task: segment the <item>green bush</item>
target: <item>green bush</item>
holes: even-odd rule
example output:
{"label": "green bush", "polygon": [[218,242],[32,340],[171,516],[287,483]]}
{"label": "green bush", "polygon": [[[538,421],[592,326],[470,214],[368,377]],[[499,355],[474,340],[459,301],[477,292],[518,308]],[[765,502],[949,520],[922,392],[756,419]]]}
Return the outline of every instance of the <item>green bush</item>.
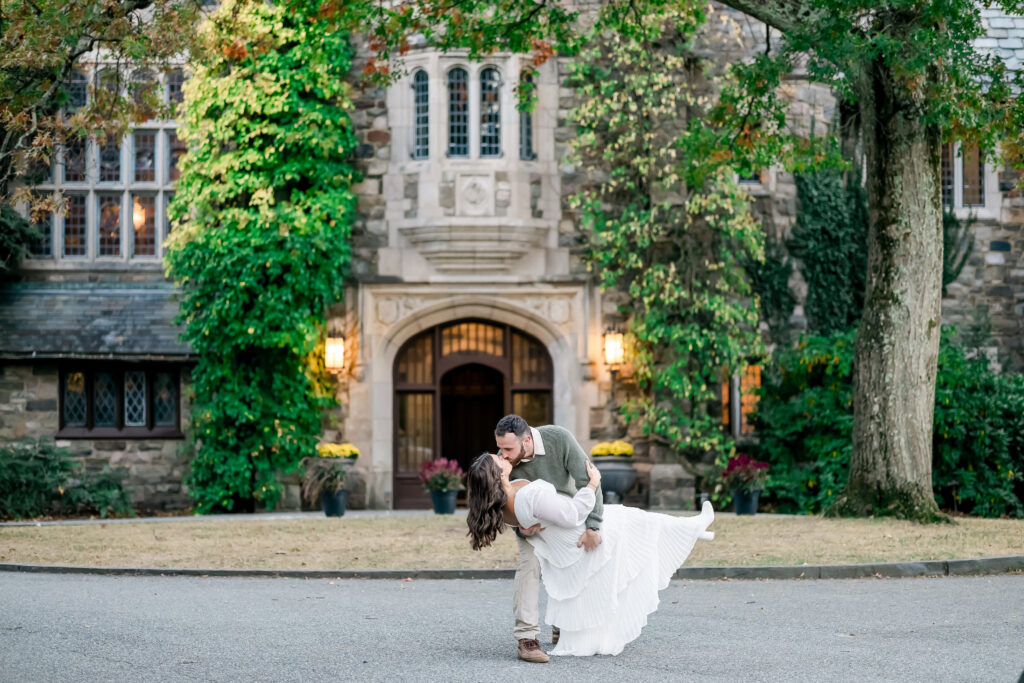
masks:
{"label": "green bush", "polygon": [[0,519],[21,519],[53,514],[98,514],[102,516],[133,516],[130,493],[122,484],[128,472],[122,468],[112,469],[107,465],[101,472],[90,472],[73,459],[68,451],[48,442],[27,440],[0,447]]}
{"label": "green bush", "polygon": [[[852,383],[854,331],[846,331],[823,337],[803,336],[796,348],[779,352],[763,373],[761,396],[754,419],[760,441],[754,451],[772,466],[764,495],[767,503],[781,512],[814,513],[822,511],[846,486],[852,439]],[[938,363],[933,450],[933,486],[937,501],[944,508],[989,517],[1004,515],[1024,517],[1024,376],[994,374],[984,358],[971,358],[966,349],[953,341],[953,330],[944,331]]]}
{"label": "green bush", "polygon": [[988,360],[982,357],[969,358],[962,347],[946,342],[940,349],[936,394],[935,423],[933,442],[933,482],[936,499],[942,507],[988,517],[1007,515],[1024,517],[1021,493],[1022,469],[1024,465],[1021,446],[1024,408],[1024,377],[1017,375],[998,376],[989,367]]}
{"label": "green bush", "polygon": [[781,513],[817,513],[829,504],[845,487],[848,475],[852,434],[852,372],[854,352],[854,333],[849,331],[825,337],[809,336],[801,338],[796,348],[778,352],[763,373],[761,396],[753,419],[759,438],[757,453],[760,458],[770,463],[769,480],[763,494],[768,504],[774,504]]}

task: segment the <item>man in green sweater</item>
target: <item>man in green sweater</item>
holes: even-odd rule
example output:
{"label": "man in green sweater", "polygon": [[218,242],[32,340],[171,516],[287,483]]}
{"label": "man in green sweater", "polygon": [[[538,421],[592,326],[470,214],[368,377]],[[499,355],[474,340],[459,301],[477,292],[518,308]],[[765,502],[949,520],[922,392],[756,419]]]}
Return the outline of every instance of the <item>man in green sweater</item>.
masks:
{"label": "man in green sweater", "polygon": [[[572,496],[589,482],[586,466],[587,457],[571,432],[559,426],[551,425],[533,428],[519,415],[507,415],[498,422],[495,431],[496,441],[501,456],[513,466],[510,479],[545,480],[552,484],[559,493]],[[526,529],[517,529],[519,558],[515,576],[514,605],[515,628],[514,635],[518,642],[517,656],[520,660],[546,663],[550,658],[539,646],[539,610],[540,566],[531,546],[523,537],[536,533],[542,527],[538,524]],[[603,513],[602,494],[600,487],[596,492],[596,504],[586,521],[586,529],[576,544],[588,551],[594,550],[602,542],[599,531]],[[552,636],[553,645],[557,643],[559,630],[555,627]]]}

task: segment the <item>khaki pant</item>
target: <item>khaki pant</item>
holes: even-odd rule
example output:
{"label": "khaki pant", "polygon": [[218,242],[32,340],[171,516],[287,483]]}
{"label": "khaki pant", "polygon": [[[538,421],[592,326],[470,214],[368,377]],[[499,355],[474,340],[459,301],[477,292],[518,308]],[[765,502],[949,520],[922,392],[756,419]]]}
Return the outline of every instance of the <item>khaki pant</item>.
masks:
{"label": "khaki pant", "polygon": [[514,637],[518,639],[537,639],[539,635],[539,595],[541,580],[540,565],[529,542],[517,536],[518,548],[518,563],[514,581],[513,611],[515,620]]}

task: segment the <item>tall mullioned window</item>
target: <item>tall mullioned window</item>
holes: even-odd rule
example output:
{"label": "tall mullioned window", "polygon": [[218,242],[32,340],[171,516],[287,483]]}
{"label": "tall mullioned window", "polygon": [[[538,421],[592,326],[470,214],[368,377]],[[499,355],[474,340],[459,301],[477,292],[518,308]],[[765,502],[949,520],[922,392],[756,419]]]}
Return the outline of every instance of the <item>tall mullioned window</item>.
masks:
{"label": "tall mullioned window", "polygon": [[501,78],[497,69],[488,68],[481,71],[480,82],[481,89],[480,96],[480,157],[501,157],[501,117],[500,94]]}
{"label": "tall mullioned window", "polygon": [[414,159],[424,159],[429,157],[429,79],[427,73],[419,69],[415,74],[413,79],[414,101],[414,142],[412,155]]}
{"label": "tall mullioned window", "polygon": [[464,157],[469,155],[469,138],[468,125],[469,121],[468,112],[469,108],[468,91],[468,74],[466,70],[461,68],[454,68],[449,72],[448,81],[449,108],[448,135],[448,155],[452,157]]}
{"label": "tall mullioned window", "polygon": [[[533,113],[530,111],[519,111],[519,151],[520,159],[525,160],[532,160],[536,158],[533,142]],[[521,83],[532,87],[534,81],[532,75],[528,72],[522,72]]]}
{"label": "tall mullioned window", "polygon": [[[95,259],[157,262],[161,256],[161,244],[169,232],[166,212],[179,171],[178,162],[186,146],[176,137],[176,121],[150,118],[125,136],[74,136],[60,144],[53,160],[52,173],[31,173],[32,191],[42,195],[63,196],[66,209],[35,221],[40,233],[31,250],[31,257],[35,263],[43,259],[87,261]],[[116,90],[139,101],[151,102],[151,96],[161,93],[172,102],[180,101],[184,76],[179,69],[162,76],[167,80],[161,85],[155,73],[147,69],[136,70],[124,79],[112,67],[101,67],[97,70],[73,71],[68,82],[67,114],[88,104],[90,80],[100,89]]]}

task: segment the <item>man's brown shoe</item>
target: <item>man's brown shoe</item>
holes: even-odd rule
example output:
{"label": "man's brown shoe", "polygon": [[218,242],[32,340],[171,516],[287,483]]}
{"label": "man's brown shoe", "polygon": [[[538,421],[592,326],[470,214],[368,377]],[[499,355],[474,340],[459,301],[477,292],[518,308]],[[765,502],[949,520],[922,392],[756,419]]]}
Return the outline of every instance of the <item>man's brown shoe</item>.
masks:
{"label": "man's brown shoe", "polygon": [[519,639],[517,654],[518,659],[530,662],[539,663],[545,663],[549,661],[549,656],[541,649],[537,639]]}
{"label": "man's brown shoe", "polygon": [[552,627],[552,637],[551,639],[552,645],[556,645],[559,641],[560,633],[560,629],[557,627]]}

